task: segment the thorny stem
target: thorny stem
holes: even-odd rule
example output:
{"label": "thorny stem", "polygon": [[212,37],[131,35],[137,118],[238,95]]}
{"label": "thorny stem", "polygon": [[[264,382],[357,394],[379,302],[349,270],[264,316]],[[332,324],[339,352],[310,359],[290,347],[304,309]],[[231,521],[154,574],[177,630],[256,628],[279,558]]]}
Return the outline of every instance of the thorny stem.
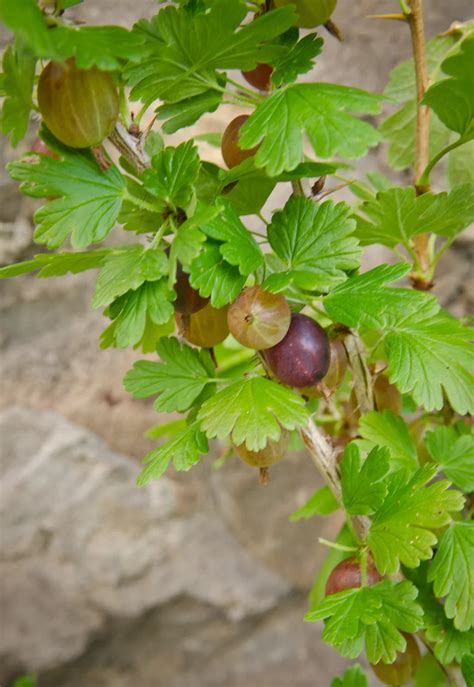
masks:
{"label": "thorny stem", "polygon": [[[426,61],[422,0],[408,0],[409,12],[407,16],[410,29],[415,66],[417,99],[417,113],[415,145],[414,181],[417,194],[421,194],[429,190],[429,186],[420,184],[419,181],[429,162],[429,136],[430,114],[429,108],[421,103],[428,85],[428,75]],[[429,267],[428,244],[428,235],[424,233],[414,237],[414,244],[421,268],[425,272]]]}
{"label": "thorny stem", "polygon": [[356,332],[352,332],[344,338],[344,344],[348,357],[354,381],[354,390],[358,403],[361,414],[364,414],[374,409],[374,400],[371,374],[366,361],[366,354],[364,346],[359,336]]}
{"label": "thorny stem", "polygon": [[[337,462],[337,452],[334,450],[325,434],[318,428],[312,419],[307,424],[300,429],[300,435],[316,467],[330,488],[338,502],[342,504],[342,493],[340,477]],[[365,541],[370,524],[369,518],[362,516],[356,516],[352,518],[352,523],[355,534],[360,541]]]}
{"label": "thorny stem", "polygon": [[116,125],[109,137],[109,139],[116,149],[134,166],[137,171],[142,172],[150,166],[150,161],[149,157],[142,147],[140,140],[129,134],[125,127],[118,121]]}

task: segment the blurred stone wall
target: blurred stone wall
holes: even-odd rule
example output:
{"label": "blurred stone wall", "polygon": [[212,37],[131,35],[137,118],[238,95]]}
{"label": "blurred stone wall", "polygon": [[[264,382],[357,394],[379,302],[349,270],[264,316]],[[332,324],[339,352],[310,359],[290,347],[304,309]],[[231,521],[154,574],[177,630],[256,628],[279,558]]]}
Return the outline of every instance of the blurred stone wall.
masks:
{"label": "blurred stone wall", "polygon": [[[340,523],[339,518],[290,524],[287,517],[321,484],[307,456],[295,453],[274,470],[271,486],[262,490],[253,472],[234,459],[217,471],[212,464],[219,448],[188,474],[171,473],[143,491],[133,486],[140,458],[154,445],[142,435],[159,420],[150,402],[131,400],[122,387],[122,376],[139,355],[128,351],[98,351],[98,338],[104,323],[100,313],[89,310],[94,279],[93,273],[53,280],[37,280],[28,276],[0,284],[0,378],[0,444],[2,463],[0,588],[2,624],[0,635],[0,684],[8,687],[15,676],[30,669],[40,674],[39,687],[326,687],[344,664],[319,640],[320,627],[303,623],[307,592],[324,554],[317,537],[332,538]],[[315,68],[315,78],[381,91],[391,68],[411,53],[408,31],[402,23],[367,20],[368,14],[393,10],[398,3],[340,0],[335,19],[347,37],[343,46],[327,35],[326,50]],[[7,262],[32,256],[31,234],[34,202],[21,196],[0,167],[0,261]],[[458,313],[467,309],[470,243],[462,242],[446,256],[437,288],[446,304]],[[156,9],[156,0],[88,0],[74,11],[78,19],[96,23],[119,22],[128,27],[140,16],[150,17]],[[470,16],[471,0],[426,0],[428,37]],[[222,131],[234,112],[224,107],[200,123],[201,131]],[[377,168],[387,173],[380,150],[360,164],[358,173]],[[4,141],[0,153],[2,163],[16,155]],[[281,203],[290,191],[283,189],[268,207]],[[203,153],[216,160],[218,151],[203,145]]]}

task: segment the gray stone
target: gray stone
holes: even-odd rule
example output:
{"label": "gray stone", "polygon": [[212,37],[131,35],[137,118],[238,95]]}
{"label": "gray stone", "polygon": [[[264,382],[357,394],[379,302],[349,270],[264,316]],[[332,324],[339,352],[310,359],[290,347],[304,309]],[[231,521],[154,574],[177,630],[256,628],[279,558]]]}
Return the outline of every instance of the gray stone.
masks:
{"label": "gray stone", "polygon": [[[165,477],[142,490],[135,487],[136,468],[130,460],[114,453],[96,436],[50,412],[36,412],[23,408],[13,408],[0,414],[2,485],[0,516],[2,524],[2,551],[0,562],[3,630],[0,641],[0,653],[8,666],[17,665],[40,671],[62,664],[79,656],[95,634],[104,630],[110,618],[135,618],[177,597],[185,596],[219,609],[231,622],[267,611],[289,592],[288,584],[251,557],[212,512],[179,517],[175,484]],[[0,667],[0,681],[8,678]]]}
{"label": "gray stone", "polygon": [[318,537],[334,539],[341,525],[341,518],[337,515],[329,519],[313,519],[294,523],[289,521],[289,516],[307,500],[318,487],[322,486],[322,481],[307,453],[302,451],[296,454],[290,454],[280,463],[270,469],[271,481],[267,487],[262,487],[259,483],[257,470],[251,468],[235,457],[228,461],[223,468],[212,473],[211,480],[213,494],[226,522],[240,542],[258,559],[287,579],[294,586],[306,591],[310,588],[321,560],[325,554],[324,547],[318,543]]}

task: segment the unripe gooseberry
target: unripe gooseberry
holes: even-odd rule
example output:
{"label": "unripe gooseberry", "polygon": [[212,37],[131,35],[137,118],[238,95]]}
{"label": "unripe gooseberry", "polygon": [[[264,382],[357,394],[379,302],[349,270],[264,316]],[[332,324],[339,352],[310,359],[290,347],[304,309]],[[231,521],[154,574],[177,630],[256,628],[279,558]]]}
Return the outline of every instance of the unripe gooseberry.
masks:
{"label": "unripe gooseberry", "polygon": [[224,132],[221,143],[221,150],[224,161],[229,169],[240,164],[245,160],[255,155],[259,146],[249,149],[244,149],[239,146],[239,137],[240,129],[250,116],[248,115],[239,115],[230,122]]}
{"label": "unripe gooseberry", "polygon": [[225,340],[229,333],[227,321],[227,316],[228,306],[216,310],[209,302],[204,308],[190,315],[175,314],[175,318],[177,323],[179,332],[186,340],[195,345],[204,348],[211,348]]}
{"label": "unripe gooseberry", "polygon": [[185,315],[189,315],[197,312],[205,307],[210,299],[202,297],[197,290],[190,285],[189,276],[183,269],[181,263],[177,262],[176,281],[174,287],[176,294],[176,298],[173,304],[176,313],[180,313]]}
{"label": "unripe gooseberry", "polygon": [[388,409],[398,416],[401,412],[402,406],[402,400],[401,395],[396,386],[389,381],[386,375],[380,373],[376,378],[373,385],[373,389],[377,410],[380,411]]}
{"label": "unripe gooseberry", "polygon": [[277,344],[286,334],[290,325],[291,317],[290,308],[284,296],[266,291],[259,286],[252,286],[244,289],[233,304],[229,307],[228,316],[228,324],[231,334],[244,346],[258,350],[267,349]]}
{"label": "unripe gooseberry", "polygon": [[273,72],[273,68],[270,64],[260,63],[253,70],[243,71],[242,74],[248,83],[261,91],[269,91],[271,86],[271,77]]}
{"label": "unripe gooseberry", "polygon": [[264,448],[258,451],[252,451],[248,449],[244,443],[235,447],[237,453],[244,462],[253,467],[260,468],[267,468],[279,462],[284,458],[288,447],[290,434],[286,429],[282,428],[280,437],[278,441],[269,440]]}
{"label": "unripe gooseberry", "polygon": [[277,8],[289,5],[294,5],[298,18],[295,25],[302,28],[312,28],[316,26],[324,24],[328,21],[335,9],[337,4],[337,0],[274,0],[274,3]]}
{"label": "unripe gooseberry", "polygon": [[[353,557],[341,561],[332,571],[327,581],[325,591],[327,596],[352,588],[359,588],[361,585],[361,574],[360,561]],[[382,578],[376,569],[372,560],[369,556],[367,563],[367,585],[371,586],[382,580]]]}
{"label": "unripe gooseberry", "polygon": [[290,326],[286,335],[278,344],[264,351],[263,356],[270,369],[279,380],[285,384],[298,388],[302,388],[314,385],[324,377],[329,369],[330,359],[330,349],[329,342],[326,332],[317,322],[303,314],[292,314]]}
{"label": "unripe gooseberry", "polygon": [[59,141],[73,148],[84,148],[98,145],[111,133],[119,113],[119,98],[116,86],[110,73],[100,70],[94,66],[88,69],[81,69],[77,67],[73,57],[64,62],[49,62],[40,75],[38,86],[38,101],[41,114],[46,125]]}
{"label": "unripe gooseberry", "polygon": [[382,662],[371,665],[373,671],[380,681],[387,685],[394,687],[401,687],[410,683],[417,671],[421,661],[421,654],[417,643],[413,636],[409,634],[403,633],[406,643],[406,649],[402,652],[398,652],[394,662],[390,664],[386,664]]}

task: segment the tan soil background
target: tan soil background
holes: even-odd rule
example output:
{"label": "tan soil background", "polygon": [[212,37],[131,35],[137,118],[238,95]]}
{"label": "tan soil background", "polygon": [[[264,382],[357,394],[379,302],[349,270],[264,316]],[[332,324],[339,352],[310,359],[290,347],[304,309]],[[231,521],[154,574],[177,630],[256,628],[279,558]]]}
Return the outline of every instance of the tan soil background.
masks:
{"label": "tan soil background", "polygon": [[[142,433],[159,420],[150,403],[131,400],[122,388],[121,378],[138,355],[127,351],[98,351],[98,338],[104,323],[100,313],[89,310],[94,279],[93,273],[57,280],[37,280],[28,276],[0,284],[0,447],[2,454],[0,593],[1,598],[0,685],[8,687],[15,676],[30,670],[39,674],[39,687],[324,687],[345,665],[334,652],[319,641],[320,627],[303,623],[307,592],[325,552],[318,543],[318,536],[332,537],[339,524],[338,518],[290,524],[287,517],[319,486],[319,478],[305,454],[293,455],[275,470],[270,487],[260,489],[254,473],[235,459],[216,471],[209,456],[189,474],[171,474],[143,491],[133,487],[140,458],[154,445]],[[366,19],[367,14],[395,10],[397,2],[340,0],[335,18],[347,37],[343,46],[325,35],[327,49],[317,63],[314,78],[381,91],[391,68],[410,55],[408,29],[400,23],[384,23]],[[4,172],[0,170],[0,263],[23,259],[35,253],[31,243],[33,201],[22,197]],[[465,238],[444,258],[436,288],[446,306],[459,315],[469,309],[471,243]],[[151,17],[158,5],[154,0],[88,0],[73,12],[79,19],[94,23],[119,23],[127,27],[140,17]],[[425,0],[428,37],[473,14],[471,0]],[[198,131],[222,131],[233,113],[224,107],[199,123]],[[374,168],[388,173],[381,149],[359,164],[360,174]],[[3,140],[0,155],[3,163],[16,155]],[[269,207],[285,201],[290,189],[282,188]],[[367,265],[381,258],[380,249],[368,255]],[[217,159],[216,149],[202,147],[208,158]]]}

